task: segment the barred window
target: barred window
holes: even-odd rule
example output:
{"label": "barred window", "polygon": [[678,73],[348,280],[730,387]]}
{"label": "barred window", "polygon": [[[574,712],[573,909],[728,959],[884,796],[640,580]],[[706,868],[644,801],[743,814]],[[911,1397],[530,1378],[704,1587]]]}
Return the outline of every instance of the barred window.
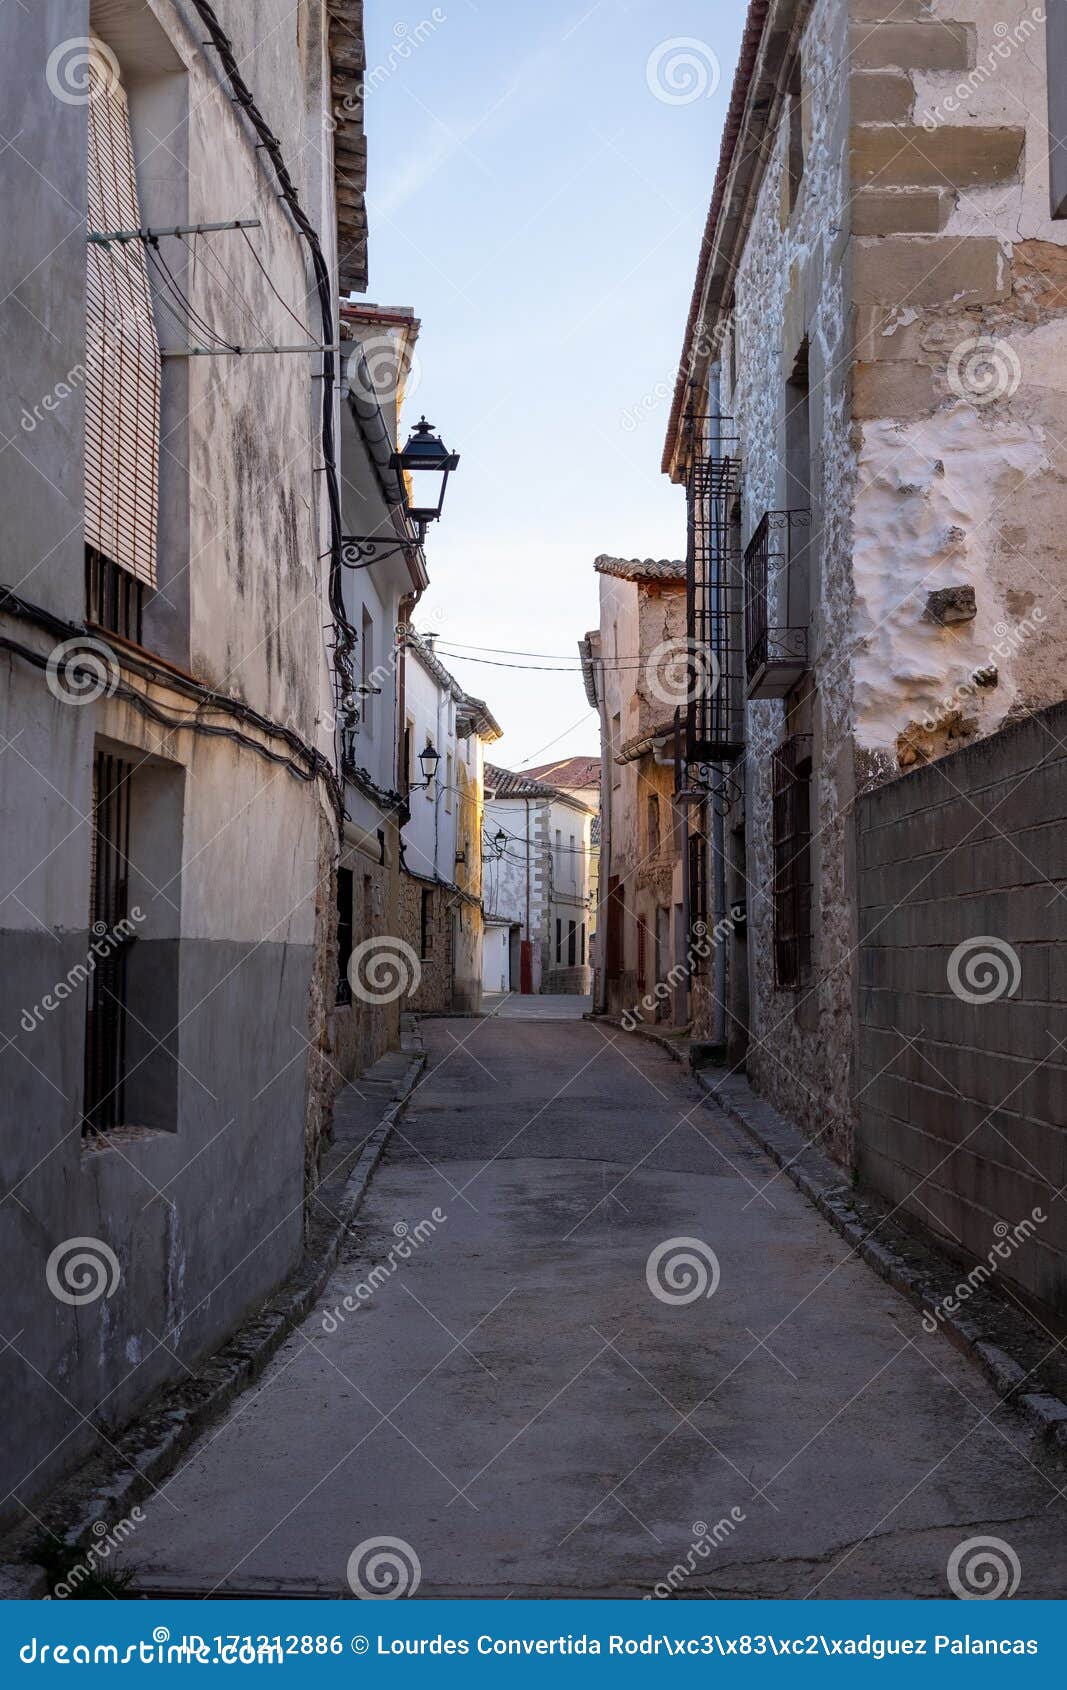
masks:
{"label": "barred window", "polygon": [[[160,421],[161,358],[150,293],[145,248],[140,239],[102,244],[89,240],[87,251],[85,424],[85,539],[88,550],[150,588],[155,585]],[[141,226],[127,98],[116,73],[113,56],[102,51],[89,60],[90,96],[88,107],[88,229],[91,233],[137,229]]]}
{"label": "barred window", "polygon": [[812,957],[811,926],[811,792],[812,764],[810,735],[795,735],[785,741],[775,753],[773,799],[773,946],[776,987],[795,990],[810,981]]}

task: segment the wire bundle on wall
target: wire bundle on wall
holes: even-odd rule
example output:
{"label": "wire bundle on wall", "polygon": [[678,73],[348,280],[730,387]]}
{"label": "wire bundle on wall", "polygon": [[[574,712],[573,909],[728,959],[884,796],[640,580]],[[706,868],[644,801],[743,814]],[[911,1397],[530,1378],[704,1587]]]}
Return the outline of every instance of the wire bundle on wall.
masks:
{"label": "wire bundle on wall", "polygon": [[232,44],[207,0],[191,0],[208,32],[237,103],[258,135],[264,151],[269,155],[279,186],[279,190],[311,252],[322,321],[323,360],[322,375],[322,448],[330,517],[329,601],[335,627],[336,641],[334,652],[337,702],[341,708],[356,690],[352,656],[358,637],[346,614],[343,600],[341,554],[342,521],[334,419],[335,371],[333,293],[329,272],[317,232],[306,215],[286,167],[279,142],[256,105],[252,92],[242,77]]}

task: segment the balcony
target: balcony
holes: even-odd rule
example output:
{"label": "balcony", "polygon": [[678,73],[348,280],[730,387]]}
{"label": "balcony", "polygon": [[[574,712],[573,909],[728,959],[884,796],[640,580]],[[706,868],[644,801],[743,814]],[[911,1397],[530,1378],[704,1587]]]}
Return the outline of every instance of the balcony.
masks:
{"label": "balcony", "polygon": [[810,510],[766,511],[746,548],[744,568],[746,677],[748,698],[783,698],[791,692],[808,668],[808,633],[806,625],[788,625],[790,586],[795,588],[798,572],[805,572],[811,525]]}

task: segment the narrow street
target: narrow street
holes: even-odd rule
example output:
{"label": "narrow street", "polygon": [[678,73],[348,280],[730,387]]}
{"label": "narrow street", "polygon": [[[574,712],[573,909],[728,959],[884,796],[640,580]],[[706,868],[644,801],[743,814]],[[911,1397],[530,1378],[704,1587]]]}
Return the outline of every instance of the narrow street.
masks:
{"label": "narrow street", "polygon": [[[353,1243],[317,1310],[285,1344],[261,1380],[192,1449],[123,1549],[138,1591],[163,1595],[349,1595],[348,1559],[366,1539],[397,1539],[421,1568],[418,1596],[645,1596],[657,1587],[678,1597],[947,1596],[946,1563],[961,1541],[988,1533],[1007,1541],[1022,1565],[1021,1596],[1053,1596],[1066,1513],[1062,1479],[976,1370],[867,1268],[745,1135],[704,1103],[695,1082],[660,1049],[583,1020],[501,1018],[423,1021],[429,1064],[375,1174]],[[649,1254],[668,1241],[697,1240],[714,1252],[721,1278],[687,1303],[653,1294]],[[401,1236],[411,1241],[407,1261],[394,1256]]]}

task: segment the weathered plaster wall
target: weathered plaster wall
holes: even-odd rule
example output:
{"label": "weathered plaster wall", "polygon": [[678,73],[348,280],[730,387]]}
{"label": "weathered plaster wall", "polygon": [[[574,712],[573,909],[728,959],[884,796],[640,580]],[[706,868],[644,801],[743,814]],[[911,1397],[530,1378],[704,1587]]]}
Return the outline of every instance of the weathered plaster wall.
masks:
{"label": "weathered plaster wall", "polygon": [[[15,744],[0,755],[0,822],[5,842],[0,910],[4,965],[4,1128],[0,1136],[0,1253],[10,1288],[8,1331],[22,1335],[0,1360],[6,1414],[4,1492],[16,1486],[29,1503],[96,1444],[95,1422],[124,1423],[154,1389],[211,1350],[292,1268],[301,1250],[306,1154],[314,1161],[317,1128],[307,1115],[309,1010],[324,868],[324,792],[244,745],[161,726],[115,695],[65,703],[28,662],[5,653],[0,680],[0,732]],[[305,360],[263,358],[169,369],[165,387],[158,595],[146,615],[146,643],[325,748],[322,607],[314,438],[319,389]],[[79,623],[84,613],[82,397],[78,383],[56,408],[36,408],[85,357],[81,228],[87,127],[85,106],[53,97],[44,70],[54,45],[89,34],[89,5],[42,3],[5,19],[4,96],[19,114],[29,166],[4,153],[7,270],[0,321],[16,446],[0,454],[0,493],[11,516],[3,580],[55,614]],[[150,221],[165,206],[170,221],[258,215],[252,237],[281,294],[300,303],[307,289],[306,254],[216,78],[216,66],[166,1],[134,9],[166,61],[157,109],[131,66],[143,212]],[[132,946],[130,1130],[92,1151],[82,1145],[85,984],[34,1026],[31,1011],[88,953],[91,770],[98,742],[136,762],[132,859],[144,921]],[[301,113],[313,86],[311,8],[290,12],[272,2],[273,46],[244,65],[271,120]],[[100,1241],[119,1264],[114,1293],[76,1307],[52,1295],[46,1265],[55,1247],[80,1236]],[[293,337],[251,258],[219,239],[251,310],[285,342]],[[198,310],[236,339],[235,306],[202,252],[195,276],[184,273]],[[172,715],[223,727],[227,718],[155,683],[151,699]],[[46,656],[52,639],[28,623],[5,616],[4,633]],[[145,154],[145,133],[162,116],[168,146]],[[248,24],[249,10],[225,3],[222,21]],[[92,11],[102,30],[122,11],[116,3]],[[279,745],[246,723],[242,731],[277,753]]]}
{"label": "weathered plaster wall", "polygon": [[[1049,219],[1047,105],[1044,13],[1029,0],[947,0],[894,34],[887,25],[866,30],[859,87],[878,77],[895,85],[896,122],[868,123],[871,112],[858,102],[852,154],[857,200],[855,409],[860,467],[856,506],[856,730],[865,775],[924,761],[1061,695],[1067,652],[1067,622],[1060,599],[1067,419],[1067,260],[1064,225]],[[925,611],[929,592],[962,586],[973,596],[973,615],[943,627]],[[939,29],[940,53],[928,52]]]}
{"label": "weathered plaster wall", "polygon": [[483,896],[486,915],[500,916],[519,926],[522,939],[530,941],[533,947],[532,992],[540,992],[544,934],[547,930],[550,884],[549,844],[550,840],[548,804],[542,800],[506,799],[487,796],[484,809],[484,830],[490,840],[500,827],[509,836],[502,858],[491,857],[484,867]]}
{"label": "weathered plaster wall", "polygon": [[[733,334],[724,359],[723,408],[738,429],[743,467],[741,541],[746,543],[764,512],[797,503],[784,474],[785,386],[805,338],[808,342],[812,452],[812,578],[809,643],[814,689],[787,724],[783,704],[767,700],[749,704],[746,776],[748,946],[751,990],[750,1072],[757,1086],[812,1133],[824,1133],[837,1154],[847,1155],[850,1141],[852,907],[849,891],[847,813],[852,794],[850,623],[852,601],[850,516],[854,467],[848,404],[849,325],[847,82],[838,69],[846,52],[847,17],[839,0],[817,0],[803,38],[806,146],[803,181],[792,217],[784,209],[788,125],[779,123],[736,282]],[[772,752],[788,731],[812,733],[814,768],[814,964],[811,988],[799,993],[776,991],[773,978],[771,794]]]}

